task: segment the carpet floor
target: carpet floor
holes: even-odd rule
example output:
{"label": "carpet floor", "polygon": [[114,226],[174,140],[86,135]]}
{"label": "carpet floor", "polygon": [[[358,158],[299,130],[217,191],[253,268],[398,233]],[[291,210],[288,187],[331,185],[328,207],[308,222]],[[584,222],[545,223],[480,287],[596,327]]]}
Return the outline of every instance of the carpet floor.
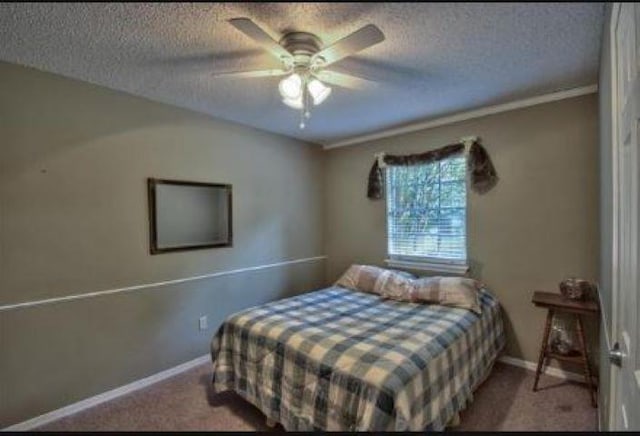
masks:
{"label": "carpet floor", "polygon": [[[211,388],[211,364],[205,364],[151,386],[53,422],[36,430],[50,431],[94,431],[109,430],[148,431],[254,431],[267,430],[264,417],[259,410],[233,393],[213,394]],[[537,393],[532,392],[533,372],[497,362],[491,375],[476,391],[474,401],[461,415],[461,425],[452,430],[477,431],[595,431],[597,427],[596,409],[591,406],[587,389],[583,385],[547,376],[542,376]],[[275,430],[283,430],[279,425]]]}

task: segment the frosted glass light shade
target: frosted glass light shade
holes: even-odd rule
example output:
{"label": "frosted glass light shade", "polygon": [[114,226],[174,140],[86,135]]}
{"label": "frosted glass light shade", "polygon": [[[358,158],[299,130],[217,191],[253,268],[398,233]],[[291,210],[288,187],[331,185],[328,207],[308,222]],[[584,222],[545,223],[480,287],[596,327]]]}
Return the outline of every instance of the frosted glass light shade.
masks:
{"label": "frosted glass light shade", "polygon": [[279,89],[281,96],[285,99],[295,100],[301,97],[302,93],[302,79],[299,74],[295,73],[280,81],[279,85]]}
{"label": "frosted glass light shade", "polygon": [[321,81],[314,79],[308,83],[307,88],[313,99],[314,105],[319,105],[329,96],[331,92],[331,88],[325,85]]}
{"label": "frosted glass light shade", "polygon": [[297,109],[303,109],[303,101],[301,93],[298,98],[295,99],[283,98],[283,103],[292,108]]}

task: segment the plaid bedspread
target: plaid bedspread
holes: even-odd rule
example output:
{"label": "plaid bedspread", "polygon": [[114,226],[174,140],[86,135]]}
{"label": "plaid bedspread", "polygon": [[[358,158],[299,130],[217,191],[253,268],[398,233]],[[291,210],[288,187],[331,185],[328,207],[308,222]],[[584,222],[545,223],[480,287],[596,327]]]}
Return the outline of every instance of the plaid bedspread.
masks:
{"label": "plaid bedspread", "polygon": [[217,392],[233,390],[260,409],[268,418],[281,423],[286,430],[306,431],[311,430],[442,430],[452,417],[472,400],[473,390],[486,376],[505,341],[498,301],[486,290],[481,291],[482,316],[457,308],[386,300],[376,295],[353,291],[338,287],[329,288],[270,303],[242,311],[227,318],[213,339],[211,352],[214,365],[214,387]]}

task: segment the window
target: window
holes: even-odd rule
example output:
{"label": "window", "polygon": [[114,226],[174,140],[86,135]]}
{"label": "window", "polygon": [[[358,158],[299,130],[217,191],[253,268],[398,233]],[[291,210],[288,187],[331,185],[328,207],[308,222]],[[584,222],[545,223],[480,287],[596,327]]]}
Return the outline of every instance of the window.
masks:
{"label": "window", "polygon": [[389,263],[399,266],[410,266],[412,262],[419,264],[449,264],[449,269],[445,266],[436,269],[452,272],[466,272],[466,157],[455,157],[428,164],[409,166],[390,166],[386,168],[387,222]]}

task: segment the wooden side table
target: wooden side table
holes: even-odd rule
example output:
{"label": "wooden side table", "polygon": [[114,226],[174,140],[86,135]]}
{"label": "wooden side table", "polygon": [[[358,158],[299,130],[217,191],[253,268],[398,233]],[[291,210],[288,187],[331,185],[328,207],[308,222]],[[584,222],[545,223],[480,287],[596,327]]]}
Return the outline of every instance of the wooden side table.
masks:
{"label": "wooden side table", "polygon": [[[586,344],[583,326],[581,316],[586,315],[597,315],[599,311],[598,303],[591,301],[577,301],[564,298],[561,294],[541,291],[534,291],[532,302],[538,307],[546,308],[548,311],[546,321],[533,388],[533,392],[537,390],[538,382],[545,360],[551,358],[559,360],[582,365],[586,382],[589,386],[592,406],[596,407],[596,388],[592,376]],[[568,355],[558,354],[549,349],[548,340],[553,318],[555,312],[564,312],[573,314],[575,318],[576,322],[577,333],[580,349]]]}

